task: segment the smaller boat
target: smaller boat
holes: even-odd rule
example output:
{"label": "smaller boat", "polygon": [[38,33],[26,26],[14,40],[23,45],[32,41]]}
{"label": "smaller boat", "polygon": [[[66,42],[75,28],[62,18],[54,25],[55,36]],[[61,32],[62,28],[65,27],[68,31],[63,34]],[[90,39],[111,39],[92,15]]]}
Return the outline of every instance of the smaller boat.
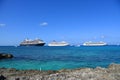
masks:
{"label": "smaller boat", "polygon": [[76,45],[74,46],[76,47],[80,47],[82,45],[78,44]]}
{"label": "smaller boat", "polygon": [[48,46],[69,46],[69,43],[68,43],[64,41],[58,42],[54,41],[50,43],[49,42]]}
{"label": "smaller boat", "polygon": [[83,46],[104,46],[108,44],[106,43],[101,41],[99,42],[94,42],[91,41],[83,43]]}

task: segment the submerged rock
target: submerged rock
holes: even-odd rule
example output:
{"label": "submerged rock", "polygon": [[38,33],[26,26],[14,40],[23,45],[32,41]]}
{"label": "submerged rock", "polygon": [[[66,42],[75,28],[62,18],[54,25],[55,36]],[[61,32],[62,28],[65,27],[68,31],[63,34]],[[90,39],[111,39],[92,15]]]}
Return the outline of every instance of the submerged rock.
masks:
{"label": "submerged rock", "polygon": [[4,59],[13,58],[13,55],[12,54],[4,53],[0,53],[0,59]]}

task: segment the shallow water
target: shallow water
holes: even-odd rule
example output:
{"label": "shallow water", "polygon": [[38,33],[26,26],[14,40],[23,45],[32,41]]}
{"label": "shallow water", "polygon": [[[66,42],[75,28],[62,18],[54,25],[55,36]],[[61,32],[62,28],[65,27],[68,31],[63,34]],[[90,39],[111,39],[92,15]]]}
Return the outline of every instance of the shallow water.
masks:
{"label": "shallow water", "polygon": [[105,67],[106,67],[111,63],[120,63],[120,46],[108,46],[90,47],[81,46],[79,47],[70,47],[72,46],[64,47],[50,47],[46,46],[38,47],[21,47],[5,46],[1,46],[0,48],[0,52],[12,53],[15,57],[12,59],[0,60],[0,67],[12,68],[23,69],[30,69],[53,70],[66,69],[64,68],[70,69],[86,67],[89,67],[94,68],[98,66]]}

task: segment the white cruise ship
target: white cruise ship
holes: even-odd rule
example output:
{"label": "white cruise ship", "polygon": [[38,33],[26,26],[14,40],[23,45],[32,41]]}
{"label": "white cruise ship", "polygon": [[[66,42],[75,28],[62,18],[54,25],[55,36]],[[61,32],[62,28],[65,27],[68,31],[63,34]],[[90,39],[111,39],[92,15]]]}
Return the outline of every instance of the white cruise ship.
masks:
{"label": "white cruise ship", "polygon": [[50,43],[49,42],[48,46],[69,46],[69,43],[68,43],[64,41],[58,42],[54,41]]}
{"label": "white cruise ship", "polygon": [[108,44],[106,43],[101,41],[99,42],[94,42],[91,41],[83,43],[83,46],[104,46]]}

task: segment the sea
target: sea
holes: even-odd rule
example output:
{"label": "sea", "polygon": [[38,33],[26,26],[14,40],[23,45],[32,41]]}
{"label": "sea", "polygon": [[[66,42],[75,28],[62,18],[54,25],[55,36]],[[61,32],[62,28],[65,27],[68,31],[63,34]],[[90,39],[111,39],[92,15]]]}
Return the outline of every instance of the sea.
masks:
{"label": "sea", "polygon": [[6,53],[10,53],[14,55],[14,58],[10,59],[1,59],[0,62],[0,68],[15,68],[21,70],[28,70],[32,69],[37,70],[53,70],[70,69],[85,68],[89,67],[91,68],[102,67],[107,68],[111,63],[115,63],[119,64],[120,62],[120,46],[83,46],[77,47],[73,46],[59,47],[39,46],[21,46],[15,47],[17,46],[0,46],[0,52]]}

